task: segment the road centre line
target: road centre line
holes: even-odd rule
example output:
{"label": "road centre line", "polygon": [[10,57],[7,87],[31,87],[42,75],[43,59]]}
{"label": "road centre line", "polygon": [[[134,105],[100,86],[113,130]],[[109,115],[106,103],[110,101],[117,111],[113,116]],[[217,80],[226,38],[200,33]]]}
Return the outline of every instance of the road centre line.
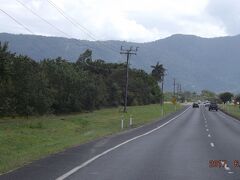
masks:
{"label": "road centre line", "polygon": [[211,147],[215,147],[214,143],[212,142],[210,143]]}

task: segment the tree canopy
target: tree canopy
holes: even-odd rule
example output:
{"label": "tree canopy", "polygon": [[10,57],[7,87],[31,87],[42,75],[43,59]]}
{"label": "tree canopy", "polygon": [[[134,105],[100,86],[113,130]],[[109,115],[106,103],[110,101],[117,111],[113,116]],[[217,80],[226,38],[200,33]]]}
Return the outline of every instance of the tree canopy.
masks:
{"label": "tree canopy", "polygon": [[232,93],[228,92],[224,92],[224,93],[219,94],[219,97],[221,101],[225,104],[226,102],[231,101],[231,100],[234,95]]}
{"label": "tree canopy", "polygon": [[160,64],[158,61],[157,64],[155,66],[151,66],[153,70],[152,71],[152,75],[155,79],[156,81],[161,82],[164,80],[165,72],[166,70],[163,66],[163,64]]}
{"label": "tree canopy", "polygon": [[[17,55],[8,51],[7,44],[0,44],[0,115],[4,116],[17,115],[28,115],[52,113],[66,113],[73,112],[90,111],[104,107],[108,107],[119,106],[123,104],[125,78],[125,64],[113,63],[107,63],[102,59],[92,60],[92,51],[88,50],[82,53],[76,62],[71,62],[60,57],[55,59],[45,59],[38,62],[26,56]],[[155,78],[149,74],[142,70],[129,68],[129,84],[128,105],[143,105],[158,102],[161,95],[161,92]]]}

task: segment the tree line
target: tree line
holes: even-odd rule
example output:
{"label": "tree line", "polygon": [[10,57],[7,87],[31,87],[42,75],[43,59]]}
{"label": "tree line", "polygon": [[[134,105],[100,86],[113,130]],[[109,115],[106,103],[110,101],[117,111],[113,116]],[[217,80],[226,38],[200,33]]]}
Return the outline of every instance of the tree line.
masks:
{"label": "tree line", "polygon": [[[41,115],[51,113],[57,114],[75,112],[90,111],[104,107],[115,107],[123,104],[126,64],[124,63],[107,63],[102,59],[92,60],[92,50],[87,50],[81,54],[76,62],[71,62],[59,57],[55,59],[45,59],[38,62],[27,56],[17,55],[8,51],[8,43],[0,43],[0,116],[31,115]],[[158,103],[161,96],[161,91],[158,85],[158,79],[153,76],[142,70],[131,68],[129,70],[129,82],[128,105],[144,105],[154,103]]]}

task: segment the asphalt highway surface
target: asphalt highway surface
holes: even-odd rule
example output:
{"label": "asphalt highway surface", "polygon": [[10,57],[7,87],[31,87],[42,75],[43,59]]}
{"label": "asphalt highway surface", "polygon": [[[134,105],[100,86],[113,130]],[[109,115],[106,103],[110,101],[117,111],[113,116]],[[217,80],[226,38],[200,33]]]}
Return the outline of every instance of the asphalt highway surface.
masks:
{"label": "asphalt highway surface", "polygon": [[160,121],[118,135],[100,139],[65,151],[30,164],[13,172],[0,176],[0,179],[54,179],[61,180],[65,179],[74,180],[240,180],[240,121],[237,120],[219,111],[217,112],[213,111],[209,112],[203,105],[198,108],[189,107]]}

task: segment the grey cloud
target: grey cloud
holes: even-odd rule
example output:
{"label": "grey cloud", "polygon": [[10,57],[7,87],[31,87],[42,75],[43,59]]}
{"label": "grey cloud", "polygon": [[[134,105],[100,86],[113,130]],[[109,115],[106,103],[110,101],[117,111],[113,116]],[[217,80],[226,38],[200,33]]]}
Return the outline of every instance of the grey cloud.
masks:
{"label": "grey cloud", "polygon": [[240,5],[239,0],[210,0],[208,6],[206,10],[209,14],[223,23],[228,34],[233,35],[239,34],[240,28]]}
{"label": "grey cloud", "polygon": [[147,14],[133,13],[129,13],[128,15],[129,19],[133,19],[137,23],[142,25],[146,28],[149,29],[156,28],[160,30],[163,29],[167,31],[174,32],[178,30],[179,30],[179,28],[177,24],[175,22],[160,16],[159,14],[155,13]]}
{"label": "grey cloud", "polygon": [[[98,7],[101,1],[95,4],[98,1],[92,1],[84,0],[79,1],[71,0],[66,0],[64,1],[59,1],[60,7],[72,17],[77,20],[77,22],[85,27],[95,35],[96,39],[102,40],[113,39],[140,41],[149,41],[165,37],[175,33],[188,34],[193,34],[203,36],[218,36],[223,34],[220,26],[224,24],[229,34],[237,34],[240,27],[240,25],[238,9],[240,9],[237,0],[209,0],[209,4],[207,8],[203,13],[194,13],[186,14],[181,10],[177,13],[172,12],[171,8],[164,11],[152,10],[144,10],[136,11],[134,10],[125,12],[124,9],[117,9],[115,6],[116,13],[109,8],[104,6]],[[87,39],[92,40],[88,35],[75,27],[65,19],[45,0],[20,0],[41,16],[72,37],[80,39]],[[15,17],[35,33],[37,34],[57,36],[66,36],[39,19],[29,12],[27,10],[14,0],[0,0],[2,2],[1,7],[14,17]],[[4,26],[0,27],[0,32],[19,33],[28,33],[24,29],[0,12],[0,20]],[[109,2],[112,0],[105,0],[104,3]],[[223,23],[218,23],[215,19],[217,19]],[[162,6],[164,6],[164,0],[162,0]],[[208,28],[213,29],[209,32]]]}

